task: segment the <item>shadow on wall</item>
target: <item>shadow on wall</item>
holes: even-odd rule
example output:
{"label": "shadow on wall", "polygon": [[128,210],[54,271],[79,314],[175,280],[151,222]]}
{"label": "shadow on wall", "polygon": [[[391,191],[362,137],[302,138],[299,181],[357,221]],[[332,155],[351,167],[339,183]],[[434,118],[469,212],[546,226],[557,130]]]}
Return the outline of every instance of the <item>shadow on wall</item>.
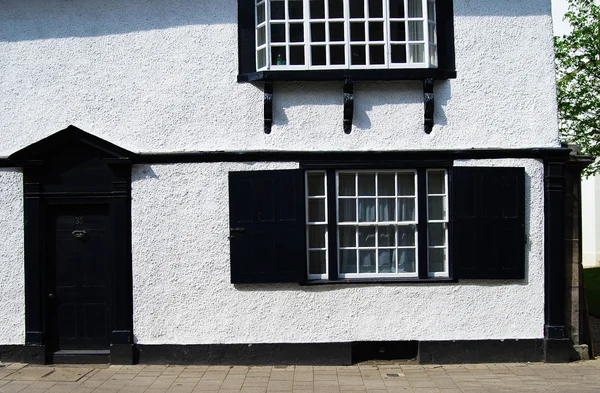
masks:
{"label": "shadow on wall", "polygon": [[[0,41],[20,41],[53,38],[86,37],[128,33],[138,31],[155,30],[188,25],[237,24],[237,0],[231,0],[107,0],[99,1],[77,0],[3,0],[2,7],[0,29]],[[509,16],[550,15],[551,10],[550,0],[533,0],[529,1],[515,0],[483,1],[479,0],[454,0],[455,16]]]}
{"label": "shadow on wall", "polygon": [[1,5],[0,20],[0,42],[22,41],[53,38],[88,37],[130,33],[130,32],[154,30],[190,25],[237,24],[237,0],[172,0],[168,1],[158,0],[106,0],[98,1],[76,0],[4,0]]}

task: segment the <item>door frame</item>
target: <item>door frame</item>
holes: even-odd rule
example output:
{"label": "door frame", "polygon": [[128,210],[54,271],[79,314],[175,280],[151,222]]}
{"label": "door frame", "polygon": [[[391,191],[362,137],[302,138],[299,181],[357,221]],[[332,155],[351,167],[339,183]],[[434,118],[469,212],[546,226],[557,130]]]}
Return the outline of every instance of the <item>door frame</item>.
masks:
{"label": "door frame", "polygon": [[[24,200],[25,330],[24,362],[36,364],[45,364],[53,360],[50,344],[47,298],[48,294],[47,275],[47,243],[48,213],[50,205],[71,204],[93,204],[102,203],[109,205],[109,217],[112,234],[108,237],[114,252],[114,259],[109,274],[113,277],[110,298],[113,322],[110,337],[110,362],[114,364],[132,364],[134,360],[131,240],[131,163],[135,154],[72,126],[62,130],[11,155],[10,159],[21,164],[23,168]],[[90,177],[85,165],[72,167],[57,165],[70,159],[69,152],[81,152],[78,158],[82,163],[88,159],[103,172],[101,178]]]}

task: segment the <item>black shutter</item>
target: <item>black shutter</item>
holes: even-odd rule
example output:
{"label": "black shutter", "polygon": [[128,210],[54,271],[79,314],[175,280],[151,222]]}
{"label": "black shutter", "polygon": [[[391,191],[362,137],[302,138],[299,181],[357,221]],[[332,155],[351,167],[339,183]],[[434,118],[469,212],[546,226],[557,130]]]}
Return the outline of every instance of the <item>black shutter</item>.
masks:
{"label": "black shutter", "polygon": [[229,172],[230,230],[231,264],[231,283],[269,283],[300,282],[305,280],[306,274],[303,175],[301,170],[276,170],[268,171]]}
{"label": "black shutter", "polygon": [[474,279],[523,279],[525,275],[525,175],[524,168],[476,167],[454,167],[452,178],[452,226],[453,248],[451,256],[455,277]]}

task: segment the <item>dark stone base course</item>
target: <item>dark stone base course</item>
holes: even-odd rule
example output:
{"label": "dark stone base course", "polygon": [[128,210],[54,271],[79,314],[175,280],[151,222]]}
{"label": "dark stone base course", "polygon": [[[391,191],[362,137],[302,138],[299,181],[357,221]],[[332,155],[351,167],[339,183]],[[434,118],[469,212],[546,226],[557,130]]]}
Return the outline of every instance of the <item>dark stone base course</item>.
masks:
{"label": "dark stone base course", "polygon": [[[427,341],[361,342],[333,343],[267,344],[215,344],[193,345],[113,345],[110,350],[110,360],[112,364],[214,364],[237,365],[347,365],[369,360],[417,359],[420,364],[494,363],[527,362],[568,362],[572,346],[571,339],[526,339],[522,340]],[[0,345],[0,361],[9,362],[23,362],[35,364],[44,364],[53,360],[52,354],[46,352],[43,346]],[[84,358],[77,361],[87,363]]]}

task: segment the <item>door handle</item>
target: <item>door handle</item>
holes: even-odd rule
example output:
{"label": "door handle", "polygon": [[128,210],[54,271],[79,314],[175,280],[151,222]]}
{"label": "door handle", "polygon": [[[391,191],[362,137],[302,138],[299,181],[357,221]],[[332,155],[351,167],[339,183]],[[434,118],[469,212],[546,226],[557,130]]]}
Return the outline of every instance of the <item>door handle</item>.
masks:
{"label": "door handle", "polygon": [[87,232],[84,230],[74,230],[73,232],[72,230],[72,235],[76,238],[81,239],[85,239],[87,235]]}
{"label": "door handle", "polygon": [[55,295],[51,293],[48,295],[48,297],[51,301],[52,300],[55,298]]}

